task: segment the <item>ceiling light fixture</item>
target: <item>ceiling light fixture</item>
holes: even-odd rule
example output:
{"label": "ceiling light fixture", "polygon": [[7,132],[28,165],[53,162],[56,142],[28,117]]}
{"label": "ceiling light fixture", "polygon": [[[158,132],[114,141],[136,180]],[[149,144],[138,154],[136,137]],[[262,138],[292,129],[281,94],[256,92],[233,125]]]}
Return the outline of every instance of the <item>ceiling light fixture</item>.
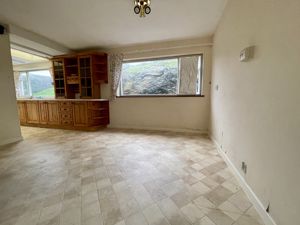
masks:
{"label": "ceiling light fixture", "polygon": [[150,0],[134,0],[134,5],[135,3],[134,10],[135,14],[140,14],[140,17],[145,17],[145,14],[149,14],[151,13],[150,2],[151,4]]}

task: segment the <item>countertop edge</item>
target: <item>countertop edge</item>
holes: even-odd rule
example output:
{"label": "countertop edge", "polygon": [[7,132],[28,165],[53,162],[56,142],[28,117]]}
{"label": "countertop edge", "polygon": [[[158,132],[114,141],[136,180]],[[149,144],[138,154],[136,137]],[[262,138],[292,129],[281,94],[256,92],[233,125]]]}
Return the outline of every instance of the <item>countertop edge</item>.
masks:
{"label": "countertop edge", "polygon": [[30,101],[42,101],[40,102],[45,101],[43,102],[52,101],[57,101],[64,102],[62,101],[81,102],[92,102],[99,101],[97,102],[106,101],[110,101],[107,99],[17,99],[18,103],[19,102],[25,101],[23,102]]}

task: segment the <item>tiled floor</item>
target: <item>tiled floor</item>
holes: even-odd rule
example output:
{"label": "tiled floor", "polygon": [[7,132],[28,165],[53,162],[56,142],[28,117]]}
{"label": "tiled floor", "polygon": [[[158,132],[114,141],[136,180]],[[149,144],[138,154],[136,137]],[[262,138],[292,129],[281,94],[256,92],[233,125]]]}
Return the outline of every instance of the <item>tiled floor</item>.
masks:
{"label": "tiled floor", "polygon": [[184,225],[188,224],[201,225],[257,225],[262,223],[254,209],[221,158],[217,153],[215,146],[207,137],[197,135],[162,132],[151,132],[112,130],[107,130],[96,132],[65,131],[61,130],[32,128],[22,128],[25,141],[15,144],[0,149],[0,225],[7,225],[116,225]]}

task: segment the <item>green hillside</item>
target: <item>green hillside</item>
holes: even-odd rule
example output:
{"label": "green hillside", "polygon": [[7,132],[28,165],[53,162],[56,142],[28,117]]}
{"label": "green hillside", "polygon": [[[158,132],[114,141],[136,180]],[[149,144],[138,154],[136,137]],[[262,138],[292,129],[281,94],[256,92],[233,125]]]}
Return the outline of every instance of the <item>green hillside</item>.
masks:
{"label": "green hillside", "polygon": [[43,98],[50,97],[54,97],[55,93],[54,95],[54,88],[52,87],[45,89],[38,92],[33,92],[33,97],[39,97]]}

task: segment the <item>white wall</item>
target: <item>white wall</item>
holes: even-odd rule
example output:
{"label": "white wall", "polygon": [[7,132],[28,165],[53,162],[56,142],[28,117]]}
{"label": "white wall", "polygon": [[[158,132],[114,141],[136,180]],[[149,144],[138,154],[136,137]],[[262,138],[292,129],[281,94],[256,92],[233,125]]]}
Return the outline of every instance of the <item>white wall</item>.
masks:
{"label": "white wall", "polygon": [[[111,122],[110,127],[125,128],[150,129],[201,132],[207,133],[209,122],[210,98],[211,61],[211,47],[212,37],[202,39],[160,43],[138,46],[133,46],[126,48],[109,50],[116,52],[121,52],[125,54],[125,59],[141,59],[157,57],[204,53],[204,67],[203,94],[206,97],[154,97],[132,98],[120,98],[110,103],[110,110]],[[109,87],[111,85],[107,85],[102,91],[102,97],[109,98],[110,92]]]}
{"label": "white wall", "polygon": [[16,101],[13,72],[12,62],[10,52],[10,44],[8,35],[0,35],[0,96],[0,102],[1,106],[0,113],[0,145],[1,145],[21,140],[21,135],[18,115]]}
{"label": "white wall", "polygon": [[[300,162],[300,74],[300,0],[287,0],[283,1],[277,0],[229,0],[229,1],[214,38],[213,61],[211,116],[211,131],[213,136],[240,172],[241,162],[245,161],[248,165],[248,171],[244,178],[265,206],[270,202],[270,214],[278,225],[293,225],[300,224]],[[246,63],[239,62],[239,54],[241,49],[250,45],[256,46],[254,59]],[[219,90],[214,89],[219,84]]]}

